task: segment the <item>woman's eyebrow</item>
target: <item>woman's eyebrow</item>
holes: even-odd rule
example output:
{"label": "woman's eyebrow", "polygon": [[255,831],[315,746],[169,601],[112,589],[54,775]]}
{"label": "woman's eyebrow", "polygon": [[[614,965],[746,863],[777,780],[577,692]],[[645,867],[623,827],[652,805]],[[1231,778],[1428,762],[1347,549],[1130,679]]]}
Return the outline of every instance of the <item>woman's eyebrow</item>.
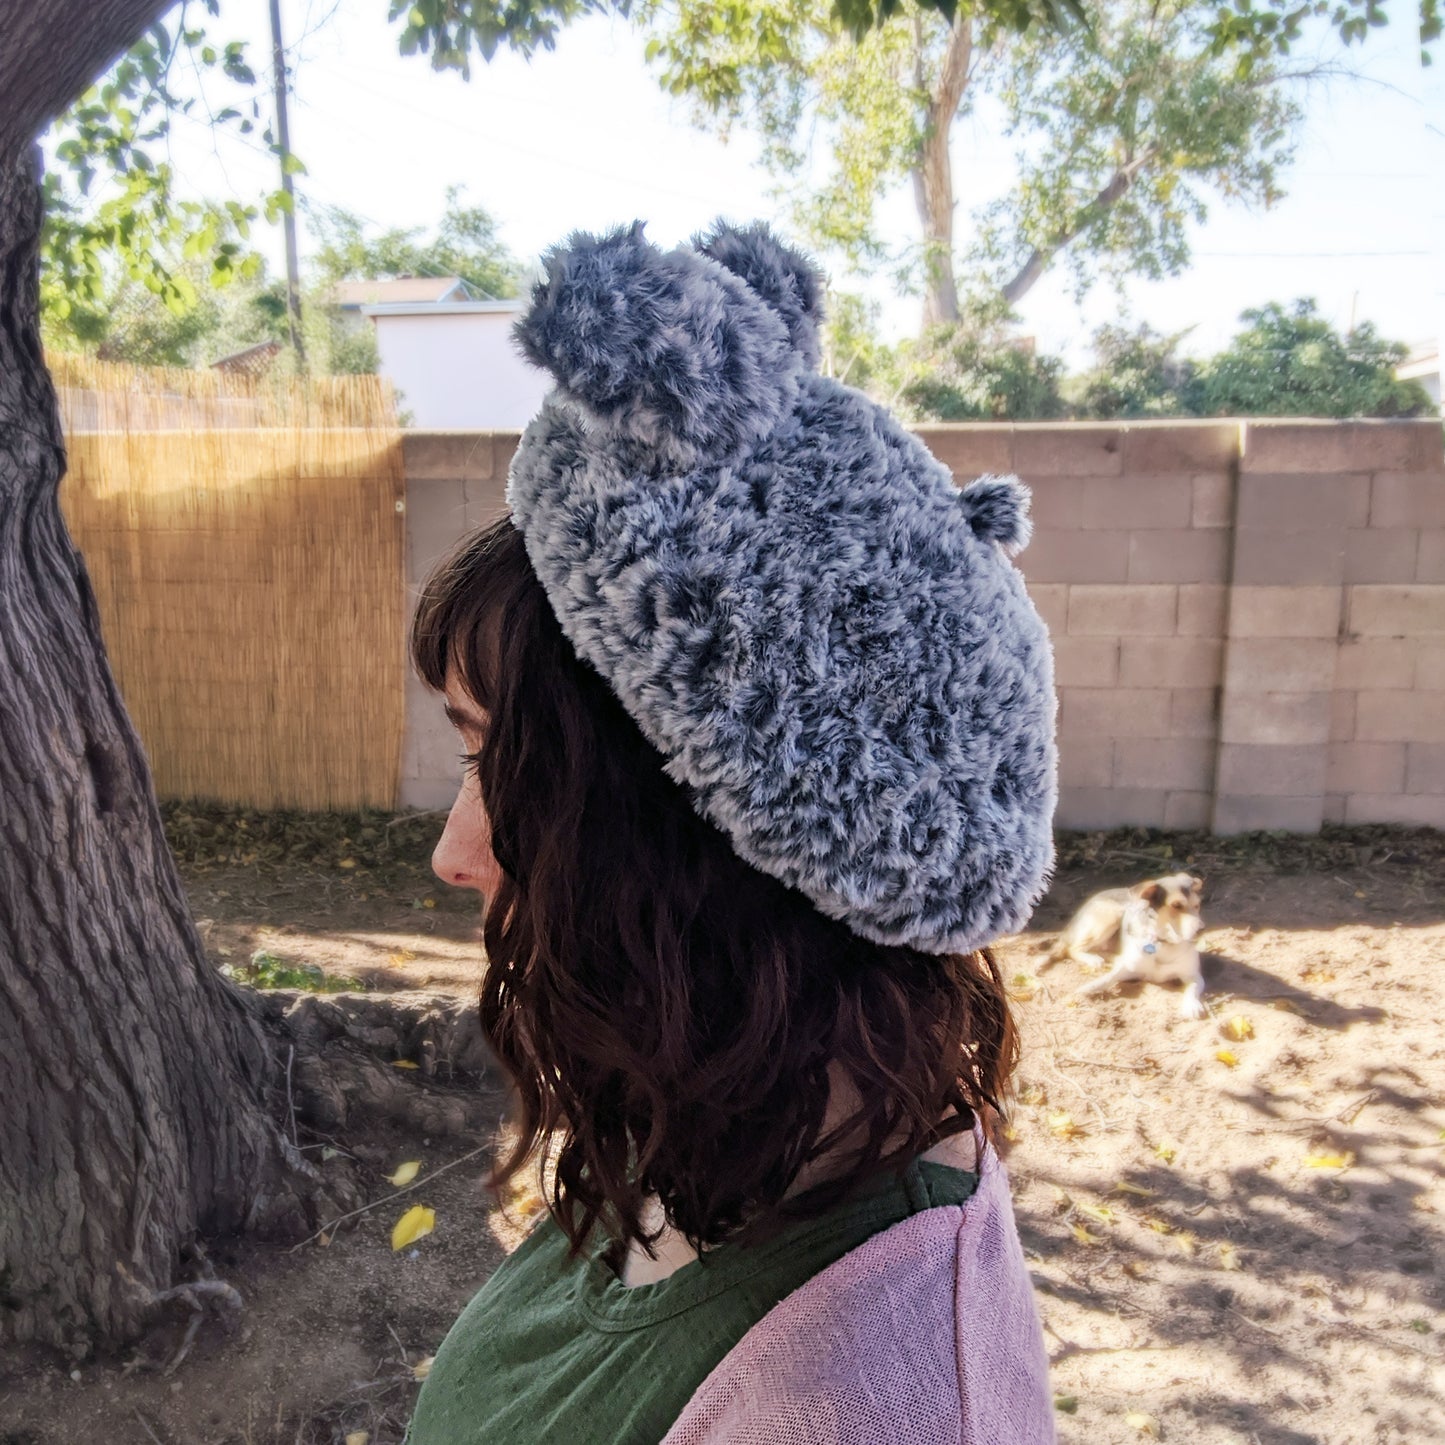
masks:
{"label": "woman's eyebrow", "polygon": [[444,714],[453,727],[459,730],[478,732],[482,730],[484,725],[479,718],[456,707],[450,703],[444,705]]}

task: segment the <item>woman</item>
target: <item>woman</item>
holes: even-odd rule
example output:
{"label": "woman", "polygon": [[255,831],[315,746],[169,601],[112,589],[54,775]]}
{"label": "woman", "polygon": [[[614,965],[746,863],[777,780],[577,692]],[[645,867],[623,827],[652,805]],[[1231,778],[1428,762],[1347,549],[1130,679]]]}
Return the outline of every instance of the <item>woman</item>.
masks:
{"label": "woman", "polygon": [[559,383],[524,437],[508,485],[512,517],[469,540],[429,583],[414,625],[414,658],[462,737],[468,771],[433,861],[441,878],[484,896],[483,1024],[517,1091],[518,1139],[496,1176],[503,1183],[540,1153],[556,1165],[547,1216],[476,1297],[440,1348],[412,1421],[411,1445],[520,1442],[1022,1442],[1054,1438],[1042,1344],[1002,1173],[983,1126],[1004,1093],[1018,1045],[988,940],[1022,923],[1047,878],[1055,785],[1048,639],[1006,554],[1027,541],[1026,497],[1016,483],[988,478],[965,489],[873,403],[816,374],[820,278],[762,227],[718,229],[694,247],[660,252],[637,227],[557,249],[517,334]]}

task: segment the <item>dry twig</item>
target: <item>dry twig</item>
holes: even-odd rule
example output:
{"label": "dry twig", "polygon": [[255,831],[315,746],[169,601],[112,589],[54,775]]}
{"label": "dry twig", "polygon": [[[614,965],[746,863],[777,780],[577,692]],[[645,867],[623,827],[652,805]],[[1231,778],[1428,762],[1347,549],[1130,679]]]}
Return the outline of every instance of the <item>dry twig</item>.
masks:
{"label": "dry twig", "polygon": [[413,1184],[404,1187],[334,1219],[313,1234],[292,1247],[289,1252],[293,1253],[333,1230],[342,1223],[371,1211],[391,1201],[429,1185],[443,1174],[492,1148],[490,1143],[478,1147],[448,1164],[431,1172]]}
{"label": "dry twig", "polygon": [[134,1417],[150,1439],[156,1445],[163,1445],[163,1443],[155,1433],[149,1424],[138,1410],[133,1410]]}

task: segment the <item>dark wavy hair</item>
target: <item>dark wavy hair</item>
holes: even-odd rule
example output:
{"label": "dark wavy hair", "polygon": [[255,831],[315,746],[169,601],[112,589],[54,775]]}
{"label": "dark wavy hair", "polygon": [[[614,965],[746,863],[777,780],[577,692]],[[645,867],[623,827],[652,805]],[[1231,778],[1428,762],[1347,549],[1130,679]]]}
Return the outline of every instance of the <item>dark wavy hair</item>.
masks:
{"label": "dark wavy hair", "polygon": [[475,766],[503,884],[485,903],[481,1021],[517,1092],[516,1144],[494,1169],[493,1184],[506,1184],[539,1149],[556,1164],[548,1206],[577,1249],[599,1222],[620,1241],[653,1242],[642,1216],[649,1195],[659,1197],[668,1222],[698,1249],[825,1210],[878,1170],[901,1166],[940,1139],[996,1115],[1019,1048],[1002,980],[991,953],[939,956],[868,942],[821,914],[801,895],[739,860],[721,832],[700,816],[604,681],[569,645],[509,519],[469,536],[427,582],[413,623],[412,654],[422,678],[438,691],[454,677],[489,722]]}

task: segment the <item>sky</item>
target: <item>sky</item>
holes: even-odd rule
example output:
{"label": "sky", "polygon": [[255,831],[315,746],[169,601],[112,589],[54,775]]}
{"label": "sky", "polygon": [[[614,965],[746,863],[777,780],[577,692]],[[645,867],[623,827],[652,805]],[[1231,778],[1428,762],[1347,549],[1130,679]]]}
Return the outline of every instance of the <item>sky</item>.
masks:
{"label": "sky", "polygon": [[[424,57],[400,57],[384,0],[282,0],[283,26],[293,69],[292,146],[308,167],[297,183],[309,203],[342,206],[381,226],[431,226],[452,183],[493,214],[510,248],[527,260],[574,229],[598,229],[642,217],[653,240],[675,244],[722,215],[783,221],[785,210],[745,130],[724,141],[693,126],[688,104],[664,95],[642,57],[643,38],[624,22],[596,16],[562,32],[556,50],[524,61],[507,52],[474,65],[471,80],[433,72]],[[1445,61],[1422,74],[1414,34],[1397,22],[1344,56],[1361,77],[1318,83],[1303,96],[1306,114],[1283,203],[1265,212],[1214,199],[1207,222],[1192,229],[1193,263],[1183,275],[1155,283],[1132,281],[1123,297],[1104,284],[1079,304],[1062,269],[1048,275],[1022,303],[1020,331],[1075,366],[1087,361],[1089,336],[1102,321],[1145,322],[1168,334],[1188,331],[1182,350],[1203,356],[1225,344],[1245,307],[1310,295],[1337,327],[1368,319],[1387,335],[1413,344],[1440,336],[1443,307],[1442,193],[1445,188]],[[176,126],[171,155],[184,184],[199,195],[251,197],[274,185],[274,160],[254,141],[217,137],[199,118]],[[958,234],[966,235],[968,211],[1005,190],[1013,170],[1008,145],[985,112],[954,127],[953,162],[960,203]],[[898,292],[889,277],[860,278],[830,262],[833,285],[877,298],[885,334],[894,339],[917,329],[920,301]],[[251,39],[253,64],[269,57],[266,0],[225,0],[214,33]],[[884,231],[901,243],[916,226],[911,195],[902,189],[881,204]],[[260,226],[256,242],[279,264],[280,235]],[[312,244],[302,213],[302,256]],[[1411,15],[1409,0],[1390,10]]]}

